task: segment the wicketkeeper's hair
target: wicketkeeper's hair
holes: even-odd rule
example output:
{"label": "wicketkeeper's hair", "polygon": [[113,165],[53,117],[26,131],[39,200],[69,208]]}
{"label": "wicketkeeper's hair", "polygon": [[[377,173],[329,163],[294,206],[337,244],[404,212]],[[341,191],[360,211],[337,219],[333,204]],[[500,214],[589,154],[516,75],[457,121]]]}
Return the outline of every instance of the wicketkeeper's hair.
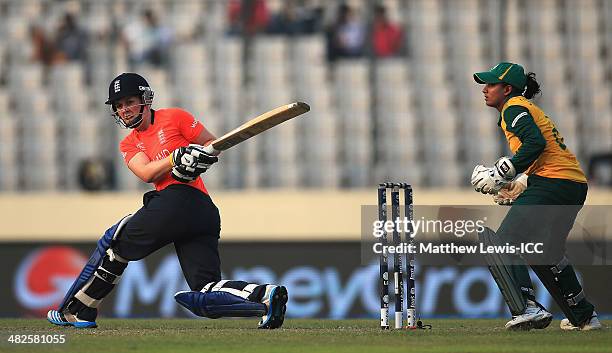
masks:
{"label": "wicketkeeper's hair", "polygon": [[518,93],[524,96],[525,98],[530,99],[534,98],[537,94],[541,94],[540,85],[535,78],[536,74],[533,72],[528,72],[526,75],[526,88],[521,92],[517,87],[513,87],[512,91],[514,94]]}
{"label": "wicketkeeper's hair", "polygon": [[527,76],[526,83],[526,88],[523,94],[524,97],[528,99],[532,99],[533,97],[541,92],[539,83],[537,82],[535,78],[536,74],[533,72],[528,72],[526,76]]}

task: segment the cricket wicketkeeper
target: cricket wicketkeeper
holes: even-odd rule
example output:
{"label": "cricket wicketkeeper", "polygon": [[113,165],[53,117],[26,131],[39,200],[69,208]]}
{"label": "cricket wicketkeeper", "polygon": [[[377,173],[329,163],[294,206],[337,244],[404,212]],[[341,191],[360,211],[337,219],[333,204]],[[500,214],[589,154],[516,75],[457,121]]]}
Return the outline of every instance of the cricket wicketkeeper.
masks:
{"label": "cricket wicketkeeper", "polygon": [[206,153],[203,147],[216,138],[187,111],[176,108],[152,110],[154,92],[143,77],[134,73],[123,73],[111,81],[106,104],[110,105],[112,114],[118,124],[133,131],[120,143],[120,150],[129,169],[142,180],[155,185],[155,191],[147,192],[143,198],[144,205],[133,215],[129,215],[107,230],[100,240],[89,261],[57,309],[48,311],[47,320],[56,325],[84,328],[96,327],[97,308],[118,282],[129,262],[139,260],[170,243],[174,245],[183,273],[191,290],[175,294],[176,301],[197,315],[211,318],[228,317],[261,317],[259,328],[272,329],[282,327],[288,298],[286,287],[268,284],[261,285],[239,281],[221,280],[220,261],[218,249],[220,230],[220,215],[200,176],[218,160],[217,156]]}
{"label": "cricket wicketkeeper", "polygon": [[496,234],[488,228],[480,234],[480,241],[490,245],[501,244],[508,242],[543,242],[545,254],[537,255],[486,254],[485,258],[513,316],[505,328],[512,330],[544,329],[551,323],[552,315],[535,300],[533,288],[525,261],[529,264],[567,317],[560,324],[562,330],[592,330],[601,328],[594,306],[589,302],[572,266],[565,255],[565,242],[578,213],[585,201],[587,193],[587,180],[576,158],[566,145],[562,136],[550,118],[537,106],[530,101],[540,90],[534,73],[525,74],[523,67],[515,63],[503,62],[487,71],[473,74],[476,83],[485,84],[483,89],[486,105],[497,109],[500,113],[498,124],[503,131],[514,157],[501,157],[490,169],[478,164],[473,171],[471,182],[476,191],[496,195],[495,200],[501,204],[513,204]]}

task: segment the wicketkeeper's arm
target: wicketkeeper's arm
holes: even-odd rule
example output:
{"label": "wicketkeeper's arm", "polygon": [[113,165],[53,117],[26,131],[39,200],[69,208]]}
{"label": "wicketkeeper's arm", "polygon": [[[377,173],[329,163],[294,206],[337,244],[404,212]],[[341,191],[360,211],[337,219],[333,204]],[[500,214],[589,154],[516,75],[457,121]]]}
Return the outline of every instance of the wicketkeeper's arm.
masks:
{"label": "wicketkeeper's arm", "polygon": [[546,147],[546,141],[539,128],[536,124],[532,116],[526,108],[518,106],[511,106],[504,111],[503,118],[506,124],[506,130],[515,134],[521,142],[521,146],[510,160],[514,166],[517,173],[521,173],[528,169],[531,164],[539,157]]}

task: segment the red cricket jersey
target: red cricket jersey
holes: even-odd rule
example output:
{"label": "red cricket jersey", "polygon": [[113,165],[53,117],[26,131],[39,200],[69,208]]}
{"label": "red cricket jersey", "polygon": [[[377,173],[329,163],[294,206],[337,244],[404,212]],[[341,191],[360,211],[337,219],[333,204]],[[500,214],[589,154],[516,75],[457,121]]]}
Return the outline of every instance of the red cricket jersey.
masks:
{"label": "red cricket jersey", "polygon": [[[120,145],[120,149],[126,164],[139,152],[144,152],[151,161],[159,160],[170,156],[173,151],[180,147],[186,146],[195,141],[195,139],[205,127],[188,112],[178,108],[168,108],[152,111],[152,124],[144,131],[140,131],[134,130],[121,141]],[[162,190],[168,186],[174,184],[184,184],[172,178],[170,172],[154,184],[157,191]],[[208,193],[200,176],[197,179],[187,184],[198,189],[207,194]]]}

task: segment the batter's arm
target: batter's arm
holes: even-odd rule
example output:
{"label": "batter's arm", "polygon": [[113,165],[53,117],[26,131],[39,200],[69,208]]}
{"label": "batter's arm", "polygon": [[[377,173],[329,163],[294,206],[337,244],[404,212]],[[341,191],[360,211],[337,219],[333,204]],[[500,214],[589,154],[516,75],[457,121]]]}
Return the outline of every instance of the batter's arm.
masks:
{"label": "batter's arm", "polygon": [[204,127],[203,129],[197,137],[189,142],[205,146],[209,144],[216,139],[216,136],[214,135]]}
{"label": "batter's arm", "polygon": [[154,161],[151,161],[147,155],[143,152],[139,152],[129,161],[128,168],[137,176],[146,183],[153,183],[170,172],[172,168],[172,155],[162,159]]}

